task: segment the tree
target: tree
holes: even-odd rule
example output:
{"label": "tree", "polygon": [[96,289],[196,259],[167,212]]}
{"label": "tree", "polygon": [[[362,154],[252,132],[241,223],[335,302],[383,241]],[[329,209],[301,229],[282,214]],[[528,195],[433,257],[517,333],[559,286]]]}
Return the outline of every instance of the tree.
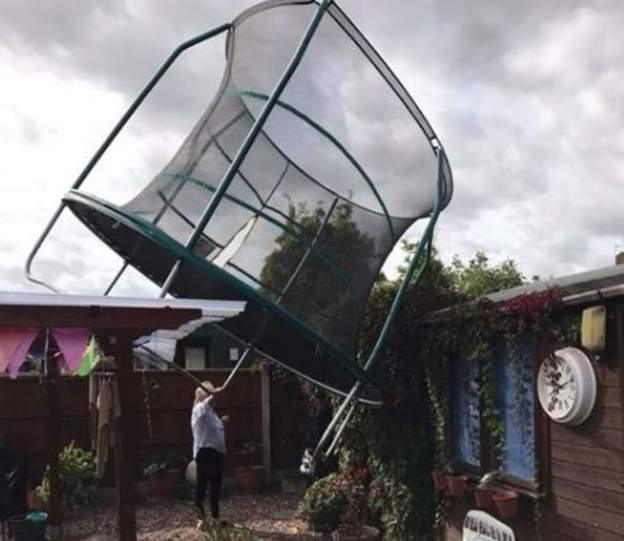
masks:
{"label": "tree", "polygon": [[285,230],[276,239],[276,247],[265,259],[260,279],[265,288],[264,294],[278,299],[283,307],[305,322],[317,332],[347,352],[353,348],[358,327],[359,315],[366,303],[363,293],[367,292],[372,276],[370,264],[375,264],[375,241],[365,233],[361,232],[353,219],[353,207],[348,201],[342,201],[336,205],[329,217],[321,206],[311,210],[304,204],[290,206],[289,213],[290,228],[295,223],[300,235],[296,236]]}
{"label": "tree", "polygon": [[513,260],[507,259],[495,266],[490,265],[488,256],[479,251],[465,264],[456,255],[446,269],[452,281],[452,287],[466,299],[475,299],[494,292],[522,285],[526,282],[524,277]]}

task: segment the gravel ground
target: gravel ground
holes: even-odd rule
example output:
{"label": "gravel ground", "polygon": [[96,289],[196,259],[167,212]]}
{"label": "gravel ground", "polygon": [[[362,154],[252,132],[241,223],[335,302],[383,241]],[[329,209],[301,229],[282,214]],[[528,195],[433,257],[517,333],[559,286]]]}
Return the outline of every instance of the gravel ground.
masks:
{"label": "gravel ground", "polygon": [[[265,540],[324,540],[330,538],[309,532],[305,524],[297,515],[296,510],[301,497],[284,494],[259,494],[257,495],[234,495],[222,500],[221,518],[235,527],[250,530],[254,539]],[[187,502],[173,500],[148,502],[139,504],[137,510],[137,523],[138,539],[145,541],[179,540],[190,541],[205,541],[204,535],[196,529],[197,517],[191,504]],[[90,510],[65,520],[64,531],[66,539],[95,541],[117,539],[115,510],[113,506],[99,507],[96,515]]]}

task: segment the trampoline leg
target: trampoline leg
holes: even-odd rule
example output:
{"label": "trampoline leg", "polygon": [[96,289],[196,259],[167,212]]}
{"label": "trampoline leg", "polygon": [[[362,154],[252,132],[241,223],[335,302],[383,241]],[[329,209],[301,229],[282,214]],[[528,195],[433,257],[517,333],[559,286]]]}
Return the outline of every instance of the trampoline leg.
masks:
{"label": "trampoline leg", "polygon": [[[305,475],[313,475],[316,467],[316,461],[322,449],[329,438],[331,433],[340,420],[353,399],[354,399],[362,384],[358,381],[352,388],[348,395],[347,395],[336,413],[326,428],[315,448],[311,453],[309,449],[305,449],[300,468],[300,472]],[[340,433],[344,430],[345,423],[343,423]],[[332,444],[333,447],[337,442],[336,440]]]}
{"label": "trampoline leg", "polygon": [[324,455],[326,458],[331,456],[340,440],[342,435],[352,416],[355,410],[356,404],[354,403],[345,417],[337,431],[330,445]]}

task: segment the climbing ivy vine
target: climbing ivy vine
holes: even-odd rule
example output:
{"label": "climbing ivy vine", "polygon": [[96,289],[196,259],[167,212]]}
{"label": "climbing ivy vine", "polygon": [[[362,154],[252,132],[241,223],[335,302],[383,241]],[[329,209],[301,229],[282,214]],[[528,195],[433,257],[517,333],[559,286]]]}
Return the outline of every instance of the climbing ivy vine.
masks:
{"label": "climbing ivy vine", "polygon": [[[555,348],[564,341],[576,343],[576,319],[559,316],[560,292],[553,289],[520,296],[498,304],[483,300],[483,296],[496,290],[513,287],[526,282],[511,260],[494,267],[482,253],[465,264],[457,260],[445,267],[435,256],[418,286],[410,289],[379,359],[375,376],[385,393],[386,401],[381,409],[358,408],[338,450],[337,470],[342,473],[366,468],[369,496],[368,521],[381,527],[385,539],[401,540],[418,539],[442,530],[448,502],[433,492],[430,477],[431,470],[450,467],[447,436],[449,432],[449,376],[451,359],[475,364],[478,368],[469,388],[479,402],[484,427],[491,436],[495,460],[500,464],[503,459],[505,438],[504,423],[498,406],[495,379],[495,347],[504,347],[511,366],[516,420],[526,419],[530,405],[526,399],[533,375],[526,373],[519,343],[526,336]],[[361,358],[365,358],[378,334],[399,282],[382,279],[375,285],[361,330]],[[541,499],[535,498],[534,517],[538,529],[541,516]],[[528,456],[535,456],[533,438],[526,437]],[[539,463],[535,462],[535,487],[539,494]]]}

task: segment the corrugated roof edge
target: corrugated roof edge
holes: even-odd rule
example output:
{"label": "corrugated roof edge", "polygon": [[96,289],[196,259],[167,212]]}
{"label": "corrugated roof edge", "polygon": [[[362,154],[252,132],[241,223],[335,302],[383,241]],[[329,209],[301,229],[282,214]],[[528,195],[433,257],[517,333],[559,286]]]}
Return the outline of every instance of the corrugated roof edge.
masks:
{"label": "corrugated roof edge", "polygon": [[[555,288],[561,292],[562,298],[562,305],[569,306],[598,302],[604,299],[624,296],[624,265],[615,265],[607,267],[561,277],[538,281],[524,285],[500,291],[482,297],[495,304],[501,303],[520,296]],[[423,322],[443,320],[445,316],[450,310],[450,306],[429,314],[423,318]]]}
{"label": "corrugated roof edge", "polygon": [[204,315],[211,315],[221,318],[234,316],[244,311],[246,306],[246,301],[233,301],[178,298],[152,298],[78,295],[23,292],[12,292],[0,291],[0,305],[47,306],[72,306],[76,307],[95,306],[125,308],[145,308],[156,309],[161,308],[194,309],[201,310]]}

